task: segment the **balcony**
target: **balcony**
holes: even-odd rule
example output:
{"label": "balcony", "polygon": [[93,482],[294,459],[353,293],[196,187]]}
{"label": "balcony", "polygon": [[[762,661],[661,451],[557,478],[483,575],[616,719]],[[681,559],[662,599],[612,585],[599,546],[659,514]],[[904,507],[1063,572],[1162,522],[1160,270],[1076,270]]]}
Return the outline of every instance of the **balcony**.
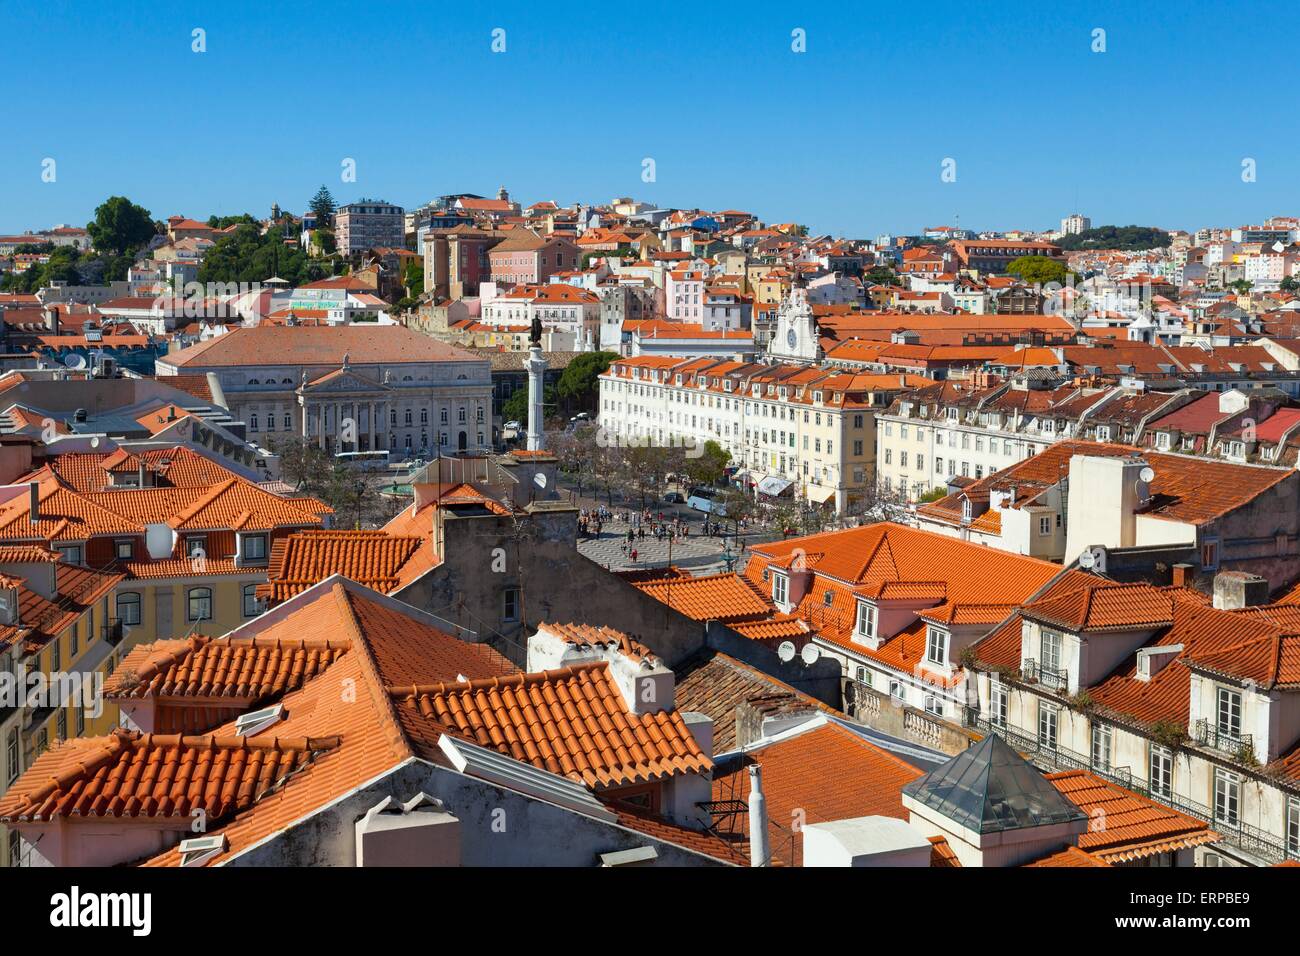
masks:
{"label": "balcony", "polygon": [[124,628],[122,620],[116,617],[112,617],[100,625],[100,633],[101,639],[114,646],[118,645],[121,641],[124,635]]}
{"label": "balcony", "polygon": [[1039,683],[1050,689],[1057,690],[1065,690],[1068,686],[1068,674],[1066,670],[1048,667],[1033,659],[1026,659],[1022,666],[1022,675],[1025,680]]}
{"label": "balcony", "polygon": [[1198,744],[1223,753],[1235,755],[1248,751],[1253,754],[1253,734],[1232,734],[1213,725],[1205,718],[1201,718],[1193,725],[1193,738]]}

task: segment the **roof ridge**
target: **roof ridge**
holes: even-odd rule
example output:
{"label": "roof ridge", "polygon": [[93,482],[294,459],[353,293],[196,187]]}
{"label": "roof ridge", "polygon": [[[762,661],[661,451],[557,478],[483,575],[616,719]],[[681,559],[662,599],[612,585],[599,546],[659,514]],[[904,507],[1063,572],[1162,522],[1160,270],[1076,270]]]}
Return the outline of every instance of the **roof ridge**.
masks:
{"label": "roof ridge", "polygon": [[[352,596],[342,582],[336,581],[331,589],[330,594],[339,608],[347,631],[354,642],[353,646],[367,678],[367,690],[371,695],[382,722],[386,723],[386,738],[392,750],[402,758],[414,757],[414,750],[402,727],[401,721],[389,695],[383,692],[385,687],[379,667],[373,656],[373,651],[362,630],[360,622],[352,605]],[[374,693],[374,688],[379,688],[379,693]]]}

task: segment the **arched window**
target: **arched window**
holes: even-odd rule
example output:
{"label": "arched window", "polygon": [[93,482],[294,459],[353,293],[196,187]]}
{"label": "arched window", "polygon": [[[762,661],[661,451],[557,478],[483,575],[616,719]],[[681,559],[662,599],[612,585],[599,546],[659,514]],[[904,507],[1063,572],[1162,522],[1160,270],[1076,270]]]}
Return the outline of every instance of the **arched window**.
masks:
{"label": "arched window", "polygon": [[249,420],[249,425],[251,431],[259,431],[259,419],[257,414],[251,414]]}
{"label": "arched window", "polygon": [[125,592],[117,595],[116,602],[117,616],[124,625],[141,625],[141,594],[133,592]]}
{"label": "arched window", "polygon": [[207,587],[196,587],[188,590],[187,597],[187,621],[194,622],[212,619],[212,590]]}

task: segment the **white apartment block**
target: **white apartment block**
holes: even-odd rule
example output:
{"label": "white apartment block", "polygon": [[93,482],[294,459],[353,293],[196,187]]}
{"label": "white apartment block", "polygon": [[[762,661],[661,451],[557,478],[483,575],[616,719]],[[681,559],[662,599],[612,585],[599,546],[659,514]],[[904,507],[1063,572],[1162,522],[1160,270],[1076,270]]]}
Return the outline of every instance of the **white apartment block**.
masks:
{"label": "white apartment block", "polygon": [[599,423],[611,438],[644,438],[656,444],[718,442],[744,474],[738,476],[744,485],[757,487],[766,478],[776,479],[766,487],[780,487],[780,495],[814,504],[832,504],[841,512],[874,480],[875,414],[902,388],[897,375],[861,375],[789,365],[769,365],[704,358],[689,360],[646,356],[619,360],[601,377]]}

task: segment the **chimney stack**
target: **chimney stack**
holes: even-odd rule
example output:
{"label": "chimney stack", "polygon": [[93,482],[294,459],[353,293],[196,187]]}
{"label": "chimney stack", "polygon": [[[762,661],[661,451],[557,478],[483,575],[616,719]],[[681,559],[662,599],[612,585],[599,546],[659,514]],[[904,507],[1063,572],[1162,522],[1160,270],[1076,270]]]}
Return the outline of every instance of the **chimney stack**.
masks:
{"label": "chimney stack", "polygon": [[40,520],[39,499],[39,482],[33,481],[29,483],[29,520],[34,525]]}
{"label": "chimney stack", "polygon": [[748,810],[751,866],[758,867],[770,865],[769,827],[765,796],[762,788],[761,767],[757,764],[751,764],[748,769],[750,780],[750,788],[748,800]]}
{"label": "chimney stack", "polygon": [[1238,609],[1267,603],[1270,588],[1268,580],[1258,575],[1246,572],[1234,571],[1222,571],[1215,575],[1213,587],[1213,606],[1218,609]]}

